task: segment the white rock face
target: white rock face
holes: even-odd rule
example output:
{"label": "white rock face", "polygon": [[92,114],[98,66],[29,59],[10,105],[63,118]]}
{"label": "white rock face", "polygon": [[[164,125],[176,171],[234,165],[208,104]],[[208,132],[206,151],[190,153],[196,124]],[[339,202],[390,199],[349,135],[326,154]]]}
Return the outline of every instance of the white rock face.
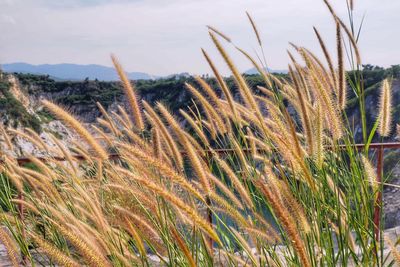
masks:
{"label": "white rock face", "polygon": [[400,188],[395,186],[400,186],[400,168],[396,167],[392,174],[393,176],[390,182],[394,186],[385,186],[383,194],[384,208],[383,208],[385,219],[385,224],[386,228],[392,228],[400,225]]}
{"label": "white rock face", "polygon": [[[55,120],[57,121],[52,121],[46,124],[42,124],[43,131],[39,135],[43,143],[47,145],[50,148],[57,148],[56,144],[53,142],[52,138],[57,138],[64,146],[68,147],[72,144],[72,140],[76,137],[61,121]],[[5,140],[0,139],[0,149],[2,152],[14,157],[22,157],[30,155],[39,156],[45,156],[49,154],[41,148],[35,145],[30,141],[23,137],[13,134],[9,134],[13,145],[13,149],[11,151],[8,147]],[[19,131],[23,132],[24,130],[20,128]]]}

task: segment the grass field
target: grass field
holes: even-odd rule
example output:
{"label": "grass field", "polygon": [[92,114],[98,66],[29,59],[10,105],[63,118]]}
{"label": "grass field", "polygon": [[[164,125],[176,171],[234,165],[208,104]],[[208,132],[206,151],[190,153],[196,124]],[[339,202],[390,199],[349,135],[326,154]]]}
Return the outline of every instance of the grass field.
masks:
{"label": "grass field", "polygon": [[[378,198],[383,188],[369,159],[367,149],[359,151],[355,148],[354,134],[345,113],[348,90],[354,90],[361,116],[363,141],[367,148],[375,134],[385,139],[391,128],[391,82],[388,78],[382,83],[378,117],[371,132],[367,131],[363,78],[359,70],[362,63],[357,45],[357,31],[353,24],[353,2],[348,1],[350,26],[339,18],[326,2],[336,25],[336,52],[329,53],[317,28],[315,32],[324,55],[321,59],[306,48],[293,44],[290,51],[289,79],[282,79],[265,71],[266,63],[237,48],[259,71],[265,85],[258,88],[259,94],[252,91],[224,48],[235,43],[217,29],[209,27],[211,40],[231,72],[241,97],[236,100],[207,52],[203,53],[223,94],[219,98],[214,89],[200,77],[196,77],[199,89],[192,84],[185,84],[194,99],[194,108],[180,111],[180,117],[173,116],[167,107],[161,103],[151,105],[137,98],[134,86],[127,78],[117,59],[112,57],[129,103],[129,109],[110,114],[99,104],[102,115],[95,127],[96,136],[64,109],[47,100],[42,102],[47,111],[73,129],[80,137],[72,147],[67,147],[54,138],[55,148],[47,146],[34,131],[24,136],[49,156],[46,163],[31,155],[31,166],[20,166],[14,158],[3,154],[0,197],[2,212],[1,221],[11,234],[1,228],[0,239],[6,246],[13,264],[18,267],[18,249],[30,261],[32,250],[38,250],[56,264],[64,266],[152,266],[150,255],[158,257],[161,265],[171,266],[393,266],[400,263],[396,246],[400,240],[384,240]],[[253,19],[247,14],[262,51],[263,46]],[[352,62],[352,77],[346,76],[345,62]],[[392,247],[390,255],[383,253],[384,245]],[[353,56],[346,58],[344,43]],[[77,161],[74,154],[79,154],[85,161]],[[118,153],[118,159],[108,157],[112,153]],[[10,140],[4,129],[4,141]],[[184,118],[188,127],[181,127]],[[62,163],[55,156],[66,158]],[[20,209],[24,205],[23,220]]]}

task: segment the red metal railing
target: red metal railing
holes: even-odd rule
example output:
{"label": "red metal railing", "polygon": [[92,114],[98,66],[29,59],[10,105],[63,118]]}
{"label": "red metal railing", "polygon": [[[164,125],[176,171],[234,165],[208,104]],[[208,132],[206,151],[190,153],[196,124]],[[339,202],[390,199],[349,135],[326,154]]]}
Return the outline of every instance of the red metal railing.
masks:
{"label": "red metal railing", "polygon": [[[369,150],[373,150],[378,151],[386,149],[400,149],[400,142],[389,142],[387,143],[371,143],[368,147]],[[233,153],[236,151],[233,149],[214,149],[213,151],[219,154],[225,154]],[[23,157],[19,157],[21,158],[17,158],[17,162],[21,165],[31,162],[30,158]],[[359,150],[364,149],[365,145],[363,144],[355,144],[351,146]],[[86,157],[79,155],[73,155],[73,159],[74,158],[79,161],[84,161]],[[110,159],[115,159],[119,158],[119,153],[112,153],[108,155]],[[65,157],[57,157],[51,157],[52,161],[66,161]],[[51,159],[46,157],[35,157],[42,161],[49,161]],[[211,150],[203,150],[207,155],[211,155]],[[243,152],[248,153],[252,151],[249,149],[243,149]],[[346,148],[346,145],[338,145],[342,148]],[[184,155],[186,154],[184,151],[180,152]]]}

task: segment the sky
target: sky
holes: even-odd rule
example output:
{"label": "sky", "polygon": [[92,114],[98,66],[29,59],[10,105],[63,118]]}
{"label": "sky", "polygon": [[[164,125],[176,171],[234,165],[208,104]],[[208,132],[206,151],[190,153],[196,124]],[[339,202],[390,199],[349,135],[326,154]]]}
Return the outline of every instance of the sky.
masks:
{"label": "sky", "polygon": [[[260,53],[255,36],[245,13],[249,12],[257,24],[263,43],[268,66],[273,69],[287,69],[289,42],[304,46],[321,55],[312,27],[317,27],[334,55],[335,51],[335,35],[334,22],[322,0],[78,0],[0,0],[0,63],[23,62],[34,64],[49,64],[66,63],[111,65],[110,53],[114,53],[127,71],[138,71],[156,75],[166,75],[174,73],[188,72],[194,74],[210,73],[210,69],[203,57],[200,48],[204,48],[211,56],[223,73],[228,73],[227,69],[211,42],[206,25],[212,25],[230,37],[236,45],[244,49],[253,55]],[[359,42],[363,62],[387,67],[394,64],[400,64],[400,0],[354,0],[356,26],[365,17]],[[228,43],[223,43],[242,72],[249,69],[252,65]],[[345,0],[330,0],[336,11],[347,22],[346,4]]]}

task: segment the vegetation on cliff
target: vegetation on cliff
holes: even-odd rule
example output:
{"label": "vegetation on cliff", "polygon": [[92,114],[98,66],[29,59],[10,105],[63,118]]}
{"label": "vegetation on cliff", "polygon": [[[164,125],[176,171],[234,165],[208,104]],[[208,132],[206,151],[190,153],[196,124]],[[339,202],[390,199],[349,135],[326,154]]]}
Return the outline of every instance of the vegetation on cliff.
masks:
{"label": "vegetation on cliff", "polygon": [[0,116],[2,124],[9,127],[17,128],[18,126],[31,128],[37,132],[41,131],[40,121],[35,114],[30,114],[21,102],[20,102],[10,90],[11,85],[7,79],[1,74],[0,83]]}
{"label": "vegetation on cliff", "polygon": [[[46,75],[25,74],[19,73],[13,73],[18,79],[20,83],[26,90],[29,95],[38,97],[43,96],[48,98],[73,110],[78,106],[86,106],[90,110],[96,109],[96,102],[98,102],[107,109],[115,102],[124,102],[124,95],[121,86],[118,82],[110,82],[94,80],[74,81],[57,81]],[[140,96],[151,104],[161,101],[171,109],[175,115],[180,109],[192,105],[191,96],[185,87],[185,83],[193,83],[198,85],[194,77],[174,76],[174,77],[152,80],[141,80],[135,81],[136,90]],[[378,66],[373,66],[368,64],[363,66],[361,73],[365,89],[365,96],[377,99],[379,95],[380,83],[386,78],[400,79],[400,65],[395,65],[386,69]],[[257,74],[253,75],[244,75],[251,89],[257,91],[257,86],[263,86],[264,82],[261,75]],[[349,118],[355,110],[357,104],[356,97],[353,91],[349,90],[348,95],[348,104],[347,109]],[[232,76],[225,78],[225,81],[232,90],[232,94],[237,97],[238,92]],[[204,80],[216,89],[216,94],[221,95],[222,91],[218,89],[216,80],[207,76],[203,76]],[[400,94],[400,89],[395,83],[394,90],[394,95]],[[285,74],[280,74],[276,76],[291,80],[289,76]],[[346,74],[350,78],[355,77],[351,71]],[[76,114],[84,119],[86,114]],[[400,107],[394,107],[395,111],[400,110]],[[374,114],[368,114],[372,119]],[[394,116],[396,119],[400,116]]]}

